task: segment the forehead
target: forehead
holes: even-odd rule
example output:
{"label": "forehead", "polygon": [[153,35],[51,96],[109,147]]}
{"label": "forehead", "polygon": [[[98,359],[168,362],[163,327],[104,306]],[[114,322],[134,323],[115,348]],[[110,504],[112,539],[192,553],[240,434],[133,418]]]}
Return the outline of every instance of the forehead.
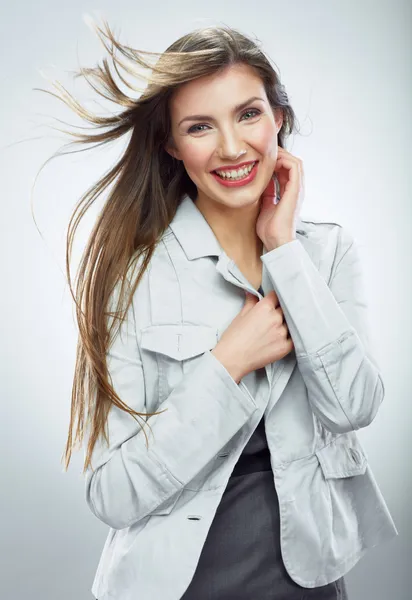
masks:
{"label": "forehead", "polygon": [[254,69],[247,64],[239,64],[230,66],[220,72],[200,77],[181,85],[173,94],[170,101],[170,108],[176,118],[183,117],[187,110],[194,110],[198,112],[207,111],[210,106],[216,103],[216,106],[233,105],[253,95],[264,95],[264,84]]}

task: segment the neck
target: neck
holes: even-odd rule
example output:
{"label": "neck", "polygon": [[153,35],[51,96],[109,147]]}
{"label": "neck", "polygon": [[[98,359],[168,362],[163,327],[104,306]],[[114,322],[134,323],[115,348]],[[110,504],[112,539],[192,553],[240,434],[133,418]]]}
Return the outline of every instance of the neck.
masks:
{"label": "neck", "polygon": [[259,214],[260,206],[259,202],[240,208],[227,206],[214,202],[209,199],[204,200],[201,195],[196,200],[196,206],[202,213],[215,235],[219,243],[227,255],[237,263],[241,263],[247,262],[252,266],[254,265],[259,266],[261,262],[260,257],[263,253],[263,243],[256,233],[256,221]]}

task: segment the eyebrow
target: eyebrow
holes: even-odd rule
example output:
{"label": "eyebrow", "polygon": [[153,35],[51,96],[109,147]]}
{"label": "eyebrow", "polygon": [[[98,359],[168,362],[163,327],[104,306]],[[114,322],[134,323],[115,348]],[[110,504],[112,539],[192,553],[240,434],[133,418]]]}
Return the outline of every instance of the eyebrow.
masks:
{"label": "eyebrow", "polygon": [[[183,122],[187,121],[198,120],[210,120],[214,121],[214,118],[210,116],[206,115],[193,115],[183,118],[178,124],[179,127]],[[242,109],[255,100],[259,100],[264,101],[264,99],[256,96],[253,96],[240,104],[234,107],[233,112],[237,112]]]}

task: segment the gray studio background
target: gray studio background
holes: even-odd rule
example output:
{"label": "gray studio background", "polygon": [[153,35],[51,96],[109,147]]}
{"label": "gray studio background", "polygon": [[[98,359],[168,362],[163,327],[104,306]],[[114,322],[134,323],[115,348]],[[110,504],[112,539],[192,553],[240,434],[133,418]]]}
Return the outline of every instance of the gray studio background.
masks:
{"label": "gray studio background", "polygon": [[[401,535],[389,544],[371,550],[346,577],[351,600],[410,600],[412,583],[411,455],[411,260],[412,198],[410,189],[412,80],[411,3],[406,0],[278,1],[220,1],[179,0],[169,3],[121,0],[94,4],[79,0],[63,3],[41,0],[34,3],[3,3],[0,8],[1,78],[0,112],[1,234],[1,459],[1,550],[0,575],[2,600],[91,600],[90,590],[108,529],[89,512],[84,499],[83,452],[74,455],[68,474],[60,462],[67,436],[76,344],[73,303],[65,280],[65,236],[68,219],[78,199],[119,155],[122,146],[79,153],[51,161],[40,174],[33,190],[34,215],[44,240],[36,228],[30,209],[30,193],[41,165],[70,138],[49,129],[55,116],[70,124],[82,124],[61,102],[32,88],[53,89],[40,72],[60,81],[98,113],[104,105],[91,88],[71,78],[68,72],[95,65],[106,53],[83,19],[84,13],[105,15],[120,40],[142,50],[163,51],[174,39],[198,26],[226,23],[258,38],[278,67],[301,126],[301,134],[288,141],[287,149],[304,160],[306,193],[301,216],[337,222],[348,227],[361,246],[369,305],[371,334],[386,386],[386,398],[372,426],[358,432],[378,482]],[[75,247],[72,275],[97,207],[80,230]]]}

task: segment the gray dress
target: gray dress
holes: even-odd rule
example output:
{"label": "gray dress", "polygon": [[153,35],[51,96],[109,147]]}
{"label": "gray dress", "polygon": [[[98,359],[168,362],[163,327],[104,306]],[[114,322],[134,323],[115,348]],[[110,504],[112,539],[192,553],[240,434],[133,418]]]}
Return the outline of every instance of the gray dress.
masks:
{"label": "gray dress", "polygon": [[[231,475],[204,544],[194,576],[180,600],[347,600],[345,582],[343,577],[327,585],[309,589],[300,586],[290,578],[283,564],[280,546],[280,528],[278,499],[270,463],[270,453],[267,443],[264,424],[264,416],[244,449]],[[259,291],[263,296],[263,290],[259,287]]]}

